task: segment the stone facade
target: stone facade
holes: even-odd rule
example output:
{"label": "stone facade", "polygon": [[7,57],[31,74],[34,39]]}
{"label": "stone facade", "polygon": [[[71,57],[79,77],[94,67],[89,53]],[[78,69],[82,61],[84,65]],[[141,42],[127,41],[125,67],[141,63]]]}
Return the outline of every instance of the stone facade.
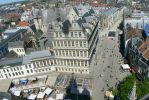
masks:
{"label": "stone facade", "polygon": [[[88,74],[89,73],[90,61],[91,58],[95,49],[98,38],[98,34],[99,30],[98,21],[97,17],[92,15],[91,9],[88,9],[88,7],[86,12],[84,12],[84,15],[79,15],[79,13],[78,8],[71,8],[67,16],[67,19],[63,22],[55,22],[49,25],[49,27],[48,31],[46,35],[46,39],[40,39],[41,47],[46,47],[53,51],[55,57],[54,58],[56,71],[61,72],[80,73],[84,74]],[[78,10],[78,15],[77,13]]]}

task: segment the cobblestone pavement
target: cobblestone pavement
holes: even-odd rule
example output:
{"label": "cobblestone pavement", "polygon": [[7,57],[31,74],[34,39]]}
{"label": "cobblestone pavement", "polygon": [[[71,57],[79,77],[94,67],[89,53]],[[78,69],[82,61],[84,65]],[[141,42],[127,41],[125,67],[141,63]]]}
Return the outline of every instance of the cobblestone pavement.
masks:
{"label": "cobblestone pavement", "polygon": [[123,64],[123,59],[119,51],[118,36],[117,34],[114,40],[112,40],[107,37],[100,37],[96,48],[96,52],[93,58],[91,65],[91,73],[93,76],[93,100],[104,100],[104,91],[108,89],[110,87],[115,87],[119,82],[121,80],[130,73],[128,72],[122,72],[120,66],[122,62]]}

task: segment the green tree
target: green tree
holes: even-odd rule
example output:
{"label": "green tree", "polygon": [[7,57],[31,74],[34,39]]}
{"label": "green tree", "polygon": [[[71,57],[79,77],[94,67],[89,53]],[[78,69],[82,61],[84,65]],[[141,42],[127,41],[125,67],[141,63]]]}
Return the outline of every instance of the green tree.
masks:
{"label": "green tree", "polygon": [[144,80],[143,82],[139,82],[138,80],[137,84],[138,82],[137,87],[137,95],[138,99],[142,98],[142,97],[148,93],[149,93],[149,79]]}
{"label": "green tree", "polygon": [[[135,80],[136,82],[136,87],[137,99],[139,99],[143,97],[144,96],[149,93],[149,79],[145,79],[144,81],[139,81],[137,80],[135,75],[133,74],[131,75],[130,75],[125,78],[120,82],[118,90],[118,94],[121,98],[123,100],[128,100],[128,93],[130,93],[133,87]],[[115,91],[114,89],[113,91]]]}
{"label": "green tree", "polygon": [[134,82],[136,79],[135,75],[133,74],[134,75],[127,76],[127,77],[122,80],[124,81],[121,81],[120,85],[118,91],[119,89],[119,93],[118,93],[120,96],[122,100],[128,100],[128,94],[132,89]]}

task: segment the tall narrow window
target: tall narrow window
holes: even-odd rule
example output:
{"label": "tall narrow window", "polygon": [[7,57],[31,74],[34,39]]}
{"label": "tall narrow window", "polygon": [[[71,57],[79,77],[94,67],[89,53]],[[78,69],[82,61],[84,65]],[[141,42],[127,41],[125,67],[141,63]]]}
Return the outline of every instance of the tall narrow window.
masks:
{"label": "tall narrow window", "polygon": [[82,41],[80,41],[80,47],[82,47]]}
{"label": "tall narrow window", "polygon": [[87,51],[84,51],[84,57],[87,57]]}
{"label": "tall narrow window", "polygon": [[69,48],[71,45],[69,40],[68,43]]}
{"label": "tall narrow window", "polygon": [[58,32],[54,33],[56,34],[56,37],[58,37]]}
{"label": "tall narrow window", "polygon": [[68,56],[68,51],[66,49],[66,56]]}
{"label": "tall narrow window", "polygon": [[43,61],[43,65],[46,66],[46,61]]}
{"label": "tall narrow window", "polygon": [[39,62],[36,62],[37,67],[41,67],[40,66]]}
{"label": "tall narrow window", "polygon": [[86,41],[82,42],[84,43],[84,47],[86,47]]}
{"label": "tall narrow window", "polygon": [[65,47],[67,47],[67,42],[65,40],[64,43]]}
{"label": "tall narrow window", "polygon": [[74,46],[74,41],[72,41],[72,46]]}
{"label": "tall narrow window", "polygon": [[79,51],[77,51],[77,55],[79,58]]}
{"label": "tall narrow window", "polygon": [[78,46],[78,41],[75,42],[76,46],[77,48]]}
{"label": "tall narrow window", "polygon": [[72,51],[69,51],[69,55],[72,56]]}
{"label": "tall narrow window", "polygon": [[87,66],[87,61],[85,61],[85,66]]}
{"label": "tall narrow window", "polygon": [[60,49],[59,53],[60,57],[62,54]]}
{"label": "tall narrow window", "polygon": [[73,32],[71,32],[71,37],[73,37]]}
{"label": "tall narrow window", "polygon": [[79,33],[79,37],[81,37],[82,36],[80,31]]}
{"label": "tall narrow window", "polygon": [[77,32],[75,32],[75,37],[77,37]]}
{"label": "tall narrow window", "polygon": [[60,41],[57,41],[58,46],[60,46]]}
{"label": "tall narrow window", "polygon": [[74,60],[74,66],[78,65],[76,64],[76,60]]}
{"label": "tall narrow window", "polygon": [[75,51],[73,51],[73,56],[75,56]]}
{"label": "tall narrow window", "polygon": [[81,66],[84,66],[84,62],[82,60],[81,62]]}
{"label": "tall narrow window", "polygon": [[83,51],[80,51],[80,56],[83,57]]}
{"label": "tall narrow window", "polygon": [[69,67],[70,65],[70,60],[66,60],[69,61],[67,63]]}
{"label": "tall narrow window", "polygon": [[60,37],[62,37],[62,33],[60,32],[59,31]]}
{"label": "tall narrow window", "polygon": [[73,61],[71,61],[71,66],[73,66]]}
{"label": "tall narrow window", "polygon": [[62,50],[62,56],[64,56],[64,50]]}

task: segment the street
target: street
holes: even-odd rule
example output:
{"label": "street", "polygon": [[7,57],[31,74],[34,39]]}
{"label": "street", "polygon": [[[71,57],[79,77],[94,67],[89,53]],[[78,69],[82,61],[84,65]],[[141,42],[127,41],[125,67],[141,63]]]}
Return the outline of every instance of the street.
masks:
{"label": "street", "polygon": [[115,87],[123,78],[129,74],[129,72],[122,72],[120,66],[123,61],[122,57],[119,51],[118,39],[118,35],[117,34],[114,40],[112,40],[107,37],[100,37],[96,48],[96,52],[94,56],[92,61],[91,66],[94,66],[92,67],[91,68],[91,73],[93,76],[93,100],[104,100],[104,91],[108,90],[111,87]]}

